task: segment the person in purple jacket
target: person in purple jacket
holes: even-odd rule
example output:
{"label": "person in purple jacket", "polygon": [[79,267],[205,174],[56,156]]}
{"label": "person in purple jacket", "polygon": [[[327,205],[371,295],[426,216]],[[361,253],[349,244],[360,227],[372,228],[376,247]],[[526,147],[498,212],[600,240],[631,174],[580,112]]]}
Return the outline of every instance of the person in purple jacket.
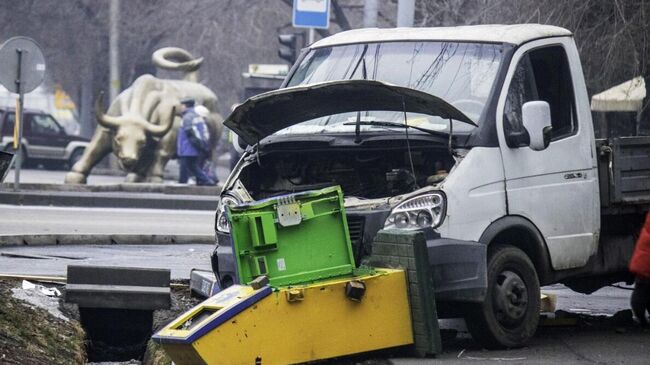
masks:
{"label": "person in purple jacket", "polygon": [[179,175],[179,183],[186,184],[190,175],[196,178],[197,185],[215,185],[216,182],[206,175],[203,171],[200,165],[201,157],[204,153],[201,139],[197,137],[193,130],[194,120],[201,117],[194,111],[195,99],[182,99],[179,114],[182,118],[181,125],[177,134],[177,154],[180,168]]}

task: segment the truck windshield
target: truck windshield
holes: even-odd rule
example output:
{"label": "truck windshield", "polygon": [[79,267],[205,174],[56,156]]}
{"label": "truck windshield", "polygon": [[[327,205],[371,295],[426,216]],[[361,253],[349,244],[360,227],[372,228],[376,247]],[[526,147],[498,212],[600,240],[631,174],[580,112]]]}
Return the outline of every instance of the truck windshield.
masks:
{"label": "truck windshield", "polygon": [[[294,86],[334,80],[364,79],[375,80],[423,91],[443,99],[463,112],[477,124],[497,75],[502,56],[501,45],[481,43],[436,42],[407,41],[396,42],[356,44],[322,48],[311,50],[302,61],[286,86]],[[336,115],[313,119],[277,132],[282,134],[332,132],[346,132],[353,128],[348,122],[356,120],[356,113],[345,113]],[[449,122],[438,117],[420,114],[408,114],[408,123],[419,127],[440,131],[447,131]],[[400,112],[364,111],[360,120],[370,122],[375,121],[404,123],[404,115]],[[455,121],[453,127],[454,132],[468,131],[474,128],[470,125]],[[375,128],[367,125],[364,129]]]}

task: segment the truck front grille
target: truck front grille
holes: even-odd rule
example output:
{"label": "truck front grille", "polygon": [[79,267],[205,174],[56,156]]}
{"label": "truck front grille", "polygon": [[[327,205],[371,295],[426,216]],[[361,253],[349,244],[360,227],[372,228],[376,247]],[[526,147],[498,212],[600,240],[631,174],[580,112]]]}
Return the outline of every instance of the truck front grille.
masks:
{"label": "truck front grille", "polygon": [[357,263],[359,258],[356,257],[362,244],[364,232],[365,217],[360,215],[347,215],[347,220],[349,231],[350,240],[352,245],[355,256],[355,260]]}

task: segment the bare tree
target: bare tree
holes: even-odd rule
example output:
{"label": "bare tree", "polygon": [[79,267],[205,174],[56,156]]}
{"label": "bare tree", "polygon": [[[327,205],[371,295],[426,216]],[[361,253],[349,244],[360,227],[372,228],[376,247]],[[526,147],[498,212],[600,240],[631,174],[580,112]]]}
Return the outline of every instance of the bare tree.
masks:
{"label": "bare tree", "polygon": [[[157,72],[151,63],[151,53],[162,46],[180,46],[206,59],[200,73],[201,80],[214,90],[220,98],[222,110],[239,101],[242,87],[241,73],[249,63],[282,63],[277,54],[277,34],[291,31],[291,0],[252,0],[242,1],[228,0],[208,1],[134,0],[121,2],[120,17],[120,52],[121,86],[128,87],[140,74]],[[92,104],[92,97],[101,89],[106,89],[108,80],[108,0],[33,0],[11,1],[0,1],[0,34],[7,38],[13,35],[27,35],[37,40],[43,46],[48,65],[48,83],[59,83],[68,91],[90,120],[91,116],[83,107]],[[362,0],[333,0],[331,31],[321,31],[322,36],[359,26],[362,22]],[[158,72],[165,77],[178,77],[171,72]],[[391,25],[384,16],[381,20],[384,26]],[[382,7],[384,14],[392,5]]]}
{"label": "bare tree", "polygon": [[596,92],[639,75],[647,76],[650,72],[650,62],[648,51],[649,24],[647,14],[650,9],[645,0],[566,0],[562,1],[546,0],[419,0],[417,6],[417,21],[420,26],[440,26],[485,23],[536,23],[556,25],[567,28],[574,33],[581,56],[588,88],[591,93]]}

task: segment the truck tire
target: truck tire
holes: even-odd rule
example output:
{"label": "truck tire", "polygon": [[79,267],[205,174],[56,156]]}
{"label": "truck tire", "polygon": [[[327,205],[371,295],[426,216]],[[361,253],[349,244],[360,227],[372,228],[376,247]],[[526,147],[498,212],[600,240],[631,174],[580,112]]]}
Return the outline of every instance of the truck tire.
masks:
{"label": "truck tire", "polygon": [[510,245],[499,245],[490,249],[488,255],[488,267],[487,271],[488,283],[486,297],[483,303],[472,305],[466,313],[465,318],[468,329],[473,338],[487,349],[496,349],[521,347],[534,335],[539,321],[540,305],[540,287],[538,277],[532,261],[522,250]]}

